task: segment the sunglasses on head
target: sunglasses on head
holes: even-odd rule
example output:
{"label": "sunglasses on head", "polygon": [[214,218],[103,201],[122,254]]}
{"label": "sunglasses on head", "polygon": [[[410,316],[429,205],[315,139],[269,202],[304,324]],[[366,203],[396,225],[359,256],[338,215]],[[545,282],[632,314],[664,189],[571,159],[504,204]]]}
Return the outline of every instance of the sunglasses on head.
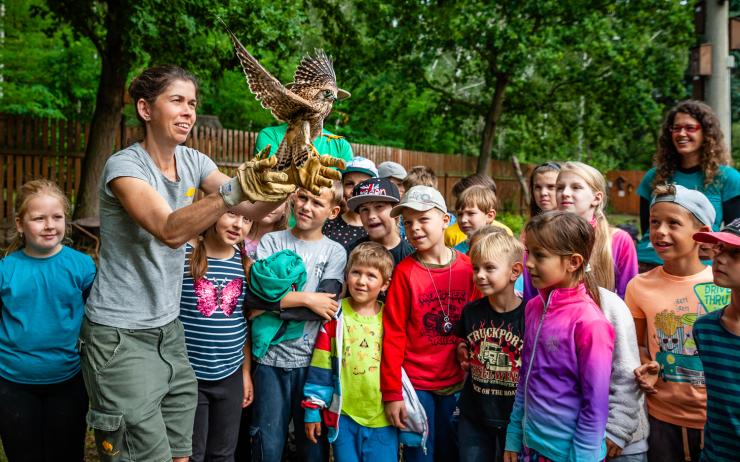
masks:
{"label": "sunglasses on head", "polygon": [[679,133],[684,130],[688,133],[694,133],[700,131],[702,127],[700,124],[675,124],[670,127],[671,132],[675,133]]}
{"label": "sunglasses on head", "polygon": [[561,168],[560,164],[559,164],[555,162],[548,161],[543,163],[539,165],[535,168],[535,171],[542,169],[560,170]]}

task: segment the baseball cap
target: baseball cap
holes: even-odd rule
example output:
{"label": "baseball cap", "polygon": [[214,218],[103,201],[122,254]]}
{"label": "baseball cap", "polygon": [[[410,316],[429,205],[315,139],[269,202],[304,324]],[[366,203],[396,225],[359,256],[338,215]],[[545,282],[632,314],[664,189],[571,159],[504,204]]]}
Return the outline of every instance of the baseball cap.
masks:
{"label": "baseball cap", "polygon": [[395,162],[389,161],[385,161],[378,165],[378,177],[383,178],[394,178],[399,180],[403,180],[407,177],[407,172],[403,166]]}
{"label": "baseball cap", "polygon": [[350,161],[346,163],[345,169],[341,171],[343,175],[347,173],[354,173],[352,172],[362,173],[370,176],[371,177],[378,177],[378,171],[373,161],[369,159],[360,156],[356,156]]}
{"label": "baseball cap", "polygon": [[436,208],[447,214],[447,208],[444,199],[439,191],[431,187],[422,185],[418,185],[409,189],[403,197],[398,205],[391,210],[391,216],[395,217],[403,213],[403,208],[408,208],[419,211],[425,211]]}
{"label": "baseball cap", "polygon": [[740,218],[737,218],[727,225],[720,232],[698,232],[693,235],[693,239],[698,242],[714,244],[719,243],[724,243],[733,246],[740,246]]}
{"label": "baseball cap", "polygon": [[680,185],[670,185],[673,190],[673,194],[667,194],[654,197],[650,205],[651,207],[657,203],[662,202],[667,202],[674,203],[686,209],[702,224],[708,226],[712,226],[716,217],[716,211],[707,197],[701,192],[696,190],[692,190]]}
{"label": "baseball cap", "polygon": [[347,201],[348,208],[355,213],[361,204],[369,202],[388,202],[396,204],[400,201],[400,196],[398,188],[388,178],[371,178],[358,184],[353,188],[352,195]]}

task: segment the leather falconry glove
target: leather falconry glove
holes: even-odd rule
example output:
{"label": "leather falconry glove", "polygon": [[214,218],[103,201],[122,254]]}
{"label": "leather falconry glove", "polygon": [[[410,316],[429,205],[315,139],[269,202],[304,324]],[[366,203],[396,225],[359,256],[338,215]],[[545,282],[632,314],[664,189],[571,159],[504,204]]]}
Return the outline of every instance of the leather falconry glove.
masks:
{"label": "leather falconry glove", "polygon": [[245,200],[253,202],[281,202],[295,190],[296,186],[285,172],[270,171],[277,163],[277,157],[264,158],[270,150],[269,145],[251,160],[239,165],[235,176],[221,186],[219,191],[227,205],[231,207]]}
{"label": "leather falconry glove", "polygon": [[341,180],[341,173],[331,167],[342,169],[346,168],[343,160],[327,155],[318,156],[316,155],[310,155],[302,167],[298,168],[293,164],[286,171],[290,179],[294,184],[307,190],[315,195],[319,195],[321,187],[332,188],[334,181]]}

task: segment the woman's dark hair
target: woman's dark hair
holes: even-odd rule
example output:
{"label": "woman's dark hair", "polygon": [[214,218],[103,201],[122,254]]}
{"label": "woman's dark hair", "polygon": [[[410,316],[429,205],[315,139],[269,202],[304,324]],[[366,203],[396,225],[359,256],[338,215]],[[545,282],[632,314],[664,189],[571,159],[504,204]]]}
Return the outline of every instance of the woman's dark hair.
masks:
{"label": "woman's dark hair", "polygon": [[197,79],[189,72],[177,66],[166,64],[152,67],[145,70],[138,76],[133,79],[129,87],[129,94],[135,106],[136,116],[145,127],[144,121],[136,108],[136,104],[140,99],[144,99],[149,105],[153,104],[158,96],[173,82],[179,80],[188,81],[192,82],[198,96],[199,90],[199,85]]}
{"label": "woman's dark hair", "polygon": [[530,217],[534,217],[543,212],[537,204],[534,198],[534,179],[536,175],[552,171],[553,172],[559,172],[561,168],[560,163],[549,161],[536,166],[533,170],[529,178],[529,184],[530,202],[529,207],[530,213]]}
{"label": "woman's dark hair", "polygon": [[654,159],[656,171],[652,187],[662,183],[672,182],[672,177],[680,165],[680,157],[673,142],[671,128],[678,113],[684,113],[697,120],[701,125],[703,137],[702,153],[700,159],[700,164],[704,177],[704,186],[706,187],[713,183],[721,165],[729,165],[730,159],[719,120],[713,110],[703,102],[692,100],[687,100],[677,104],[668,113],[662,126],[657,150]]}
{"label": "woman's dark hair", "polygon": [[577,280],[583,280],[589,294],[596,304],[600,306],[600,298],[594,272],[590,270],[589,263],[595,240],[595,231],[589,222],[574,213],[561,211],[548,211],[531,218],[525,227],[527,248],[537,244],[551,254],[566,258],[578,253],[583,259],[583,263],[574,275]]}

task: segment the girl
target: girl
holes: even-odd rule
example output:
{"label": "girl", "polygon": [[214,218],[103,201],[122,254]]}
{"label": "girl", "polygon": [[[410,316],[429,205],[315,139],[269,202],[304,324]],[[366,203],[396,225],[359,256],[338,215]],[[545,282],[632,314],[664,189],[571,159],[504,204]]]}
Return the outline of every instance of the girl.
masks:
{"label": "girl", "polygon": [[604,439],[608,413],[608,401],[614,334],[613,329],[598,307],[600,299],[594,276],[588,267],[595,238],[594,230],[587,221],[571,213],[553,211],[534,217],[526,226],[527,267],[540,296],[528,301],[525,313],[525,333],[517,393],[507,432],[505,462],[516,462],[519,452],[528,461],[568,461],[591,462],[604,460],[606,453]]}
{"label": "girl", "polygon": [[180,317],[184,327],[186,345],[189,359],[198,380],[198,397],[193,434],[193,453],[190,460],[197,462],[219,458],[233,460],[238,437],[242,409],[252,402],[249,346],[247,340],[247,326],[242,310],[249,259],[242,254],[245,224],[244,217],[228,211],[210,228],[186,245],[186,256],[183,280]]}
{"label": "girl", "polygon": [[555,194],[557,177],[560,170],[560,164],[555,162],[546,162],[535,167],[530,176],[529,186],[530,198],[530,218],[538,215],[543,212],[555,210],[557,206]]}
{"label": "girl", "polygon": [[255,260],[257,247],[262,236],[270,232],[279,231],[287,229],[289,212],[288,200],[273,211],[258,221],[252,222],[248,232],[244,241],[244,249],[247,255],[251,260]]}
{"label": "girl", "polygon": [[27,182],[18,189],[16,199],[16,234],[0,263],[0,438],[9,461],[58,461],[61,454],[65,460],[84,461],[85,416],[88,406],[88,399],[80,371],[80,359],[76,345],[84,310],[84,303],[97,271],[90,257],[63,245],[69,208],[67,198],[55,183],[44,179]]}
{"label": "girl", "polygon": [[617,293],[623,299],[627,284],[637,273],[637,257],[633,240],[627,232],[610,226],[604,213],[607,198],[606,181],[600,172],[587,164],[573,161],[562,164],[556,186],[556,195],[558,210],[572,212],[587,220],[595,229],[595,241],[591,260],[586,260],[592,267],[597,285]]}
{"label": "girl", "polygon": [[[658,147],[654,160],[655,167],[648,171],[638,187],[640,198],[640,221],[643,238],[638,245],[638,252],[641,273],[662,264],[662,260],[658,256],[651,245],[648,237],[650,204],[654,188],[661,183],[673,183],[703,192],[710,200],[716,212],[714,231],[718,231],[722,222],[729,223],[740,216],[740,173],[728,165],[731,156],[724,141],[719,121],[711,108],[703,102],[688,100],[679,103],[669,111],[661,129]],[[705,251],[701,257],[710,258]]]}

